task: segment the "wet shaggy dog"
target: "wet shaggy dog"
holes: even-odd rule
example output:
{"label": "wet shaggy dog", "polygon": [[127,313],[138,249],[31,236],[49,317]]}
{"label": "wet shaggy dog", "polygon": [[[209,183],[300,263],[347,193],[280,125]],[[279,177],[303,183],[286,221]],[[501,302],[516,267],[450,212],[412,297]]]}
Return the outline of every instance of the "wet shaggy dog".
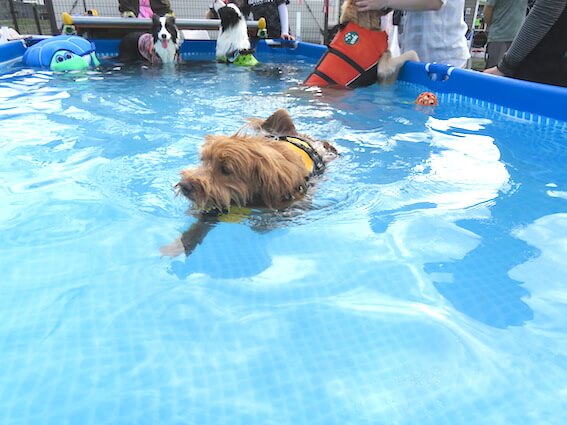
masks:
{"label": "wet shaggy dog", "polygon": [[312,182],[312,178],[323,173],[327,164],[338,156],[338,152],[329,142],[316,140],[308,136],[299,134],[287,110],[279,109],[267,119],[252,118],[233,136],[217,135],[207,135],[201,150],[201,162],[199,166],[182,170],[180,180],[175,187],[177,193],[186,197],[193,205],[194,214],[198,220],[174,242],[161,248],[162,255],[175,256],[183,252],[188,255],[201,243],[208,232],[220,221],[233,221],[252,212],[246,208],[259,208],[273,210],[283,209],[304,198]]}
{"label": "wet shaggy dog", "polygon": [[174,16],[160,17],[154,14],[152,17],[152,25],[150,33],[144,32],[132,32],[127,34],[121,41],[119,48],[119,60],[126,62],[146,61],[152,64],[167,64],[180,62],[180,47],[183,41],[181,33],[177,27]]}
{"label": "wet shaggy dog", "polygon": [[381,17],[389,13],[391,9],[359,12],[354,0],[346,0],[342,3],[339,32],[335,35],[327,51],[316,66],[315,70],[303,83],[310,86],[316,85],[322,87],[332,85],[353,88],[370,85],[374,83],[383,84],[389,84],[397,79],[400,69],[408,60],[419,61],[416,51],[408,51],[394,58],[388,47],[388,37],[381,27]]}
{"label": "wet shaggy dog", "polygon": [[276,210],[286,207],[305,196],[310,179],[324,171],[326,164],[337,156],[337,151],[329,142],[316,140],[298,133],[292,119],[286,110],[280,109],[265,120],[253,118],[233,136],[217,135],[207,135],[201,150],[201,164],[195,168],[183,170],[176,190],[190,200],[198,211],[221,213],[230,211],[231,206],[263,207]]}

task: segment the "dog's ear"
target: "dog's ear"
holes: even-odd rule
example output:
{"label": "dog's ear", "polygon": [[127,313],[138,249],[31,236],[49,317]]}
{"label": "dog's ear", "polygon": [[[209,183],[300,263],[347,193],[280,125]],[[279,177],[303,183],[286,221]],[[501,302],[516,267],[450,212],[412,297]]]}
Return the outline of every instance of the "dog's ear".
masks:
{"label": "dog's ear", "polygon": [[280,109],[275,112],[262,123],[261,128],[266,132],[275,136],[296,135],[297,133],[295,126],[291,117],[288,112],[284,109]]}
{"label": "dog's ear", "polygon": [[153,14],[152,17],[152,26],[151,33],[154,34],[154,40],[156,37],[156,35],[159,30],[160,30],[161,26],[160,18],[159,15],[155,14]]}
{"label": "dog's ear", "polygon": [[170,15],[166,17],[166,25],[168,24],[174,26],[176,23],[176,18],[173,16]]}

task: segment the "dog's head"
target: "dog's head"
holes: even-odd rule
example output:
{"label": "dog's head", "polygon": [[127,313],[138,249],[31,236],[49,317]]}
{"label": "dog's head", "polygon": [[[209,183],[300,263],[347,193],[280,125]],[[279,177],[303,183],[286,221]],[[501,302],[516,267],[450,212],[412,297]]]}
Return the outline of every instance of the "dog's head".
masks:
{"label": "dog's head", "polygon": [[221,23],[221,29],[226,31],[228,28],[232,28],[237,26],[241,21],[244,21],[244,17],[241,12],[236,2],[227,0],[226,2],[222,0],[214,0],[209,10],[210,13],[213,18],[220,19]]}
{"label": "dog's head", "polygon": [[176,25],[175,17],[171,16],[160,17],[154,14],[152,17],[152,26],[151,33],[153,40],[153,48],[150,55],[152,58],[151,62],[153,63],[155,57],[155,61],[165,64],[170,64],[179,62],[180,58],[180,46],[183,41],[181,34]]}
{"label": "dog's head", "polygon": [[226,6],[225,2],[222,0],[213,0],[210,5],[205,15],[206,20],[207,19],[219,19],[219,16],[217,11],[222,7]]}
{"label": "dog's head", "polygon": [[177,47],[180,42],[180,33],[176,25],[175,17],[171,16],[161,17],[155,14],[152,17],[152,24],[151,33],[154,40],[154,44],[161,44],[162,48],[166,49],[169,47],[169,43],[173,43]]}
{"label": "dog's head", "polygon": [[221,19],[218,10],[230,4],[233,4],[240,8],[241,4],[239,0],[212,0],[208,10],[205,15],[205,19]]}
{"label": "dog's head", "polygon": [[244,127],[250,134],[245,133],[242,129],[233,136],[208,135],[201,149],[201,163],[197,168],[186,169],[181,172],[181,179],[176,186],[176,190],[193,202],[195,209],[202,212],[227,212],[231,205],[267,207],[273,209],[283,208],[304,196],[309,173],[300,154],[286,143],[275,138],[280,135],[297,135],[293,122],[285,110],[279,110],[266,120],[253,119]]}
{"label": "dog's head", "polygon": [[357,8],[354,0],[345,0],[342,5],[341,10],[340,23],[352,22],[357,24],[366,29],[380,31],[381,29],[381,17],[385,15],[391,11],[391,9],[385,9],[374,11],[359,12]]}
{"label": "dog's head", "polygon": [[227,212],[232,205],[241,206],[256,206],[278,209],[286,206],[303,195],[305,191],[306,175],[304,166],[282,142],[261,136],[231,136],[209,135],[201,149],[201,164],[196,168],[183,170],[181,174],[182,178],[176,186],[179,192],[193,202],[195,208],[199,211]]}

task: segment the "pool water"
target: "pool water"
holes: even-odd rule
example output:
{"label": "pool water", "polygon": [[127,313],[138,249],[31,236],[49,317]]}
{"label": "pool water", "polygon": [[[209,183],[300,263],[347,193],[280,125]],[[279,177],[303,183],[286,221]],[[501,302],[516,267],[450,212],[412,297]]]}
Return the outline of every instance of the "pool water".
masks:
{"label": "pool water", "polygon": [[[402,83],[386,88],[371,87],[350,91],[319,91],[297,88],[313,66],[308,63],[278,64],[269,55],[256,70],[195,61],[174,69],[122,68],[108,61],[102,71],[63,75],[17,67],[0,76],[0,424],[557,424],[567,423],[567,173],[566,122],[539,123],[507,116],[469,100],[444,98],[435,110],[417,110],[413,102],[421,88]],[[195,221],[184,198],[173,196],[180,169],[197,164],[199,147],[206,133],[234,133],[248,116],[266,117],[279,108],[288,108],[300,131],[335,143],[341,154],[312,189],[307,201],[281,212],[260,211],[237,222],[220,222],[190,256],[162,257],[159,248],[172,242]]]}

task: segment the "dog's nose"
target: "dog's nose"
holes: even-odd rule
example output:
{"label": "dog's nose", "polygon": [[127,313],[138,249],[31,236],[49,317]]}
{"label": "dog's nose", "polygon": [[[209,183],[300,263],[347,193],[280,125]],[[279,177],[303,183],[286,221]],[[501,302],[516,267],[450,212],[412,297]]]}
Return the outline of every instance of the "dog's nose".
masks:
{"label": "dog's nose", "polygon": [[183,180],[178,183],[177,186],[181,191],[184,196],[189,196],[193,190],[195,188],[194,187],[190,182]]}
{"label": "dog's nose", "polygon": [[165,39],[167,38],[167,34],[163,33],[162,32],[161,36],[164,40]]}

